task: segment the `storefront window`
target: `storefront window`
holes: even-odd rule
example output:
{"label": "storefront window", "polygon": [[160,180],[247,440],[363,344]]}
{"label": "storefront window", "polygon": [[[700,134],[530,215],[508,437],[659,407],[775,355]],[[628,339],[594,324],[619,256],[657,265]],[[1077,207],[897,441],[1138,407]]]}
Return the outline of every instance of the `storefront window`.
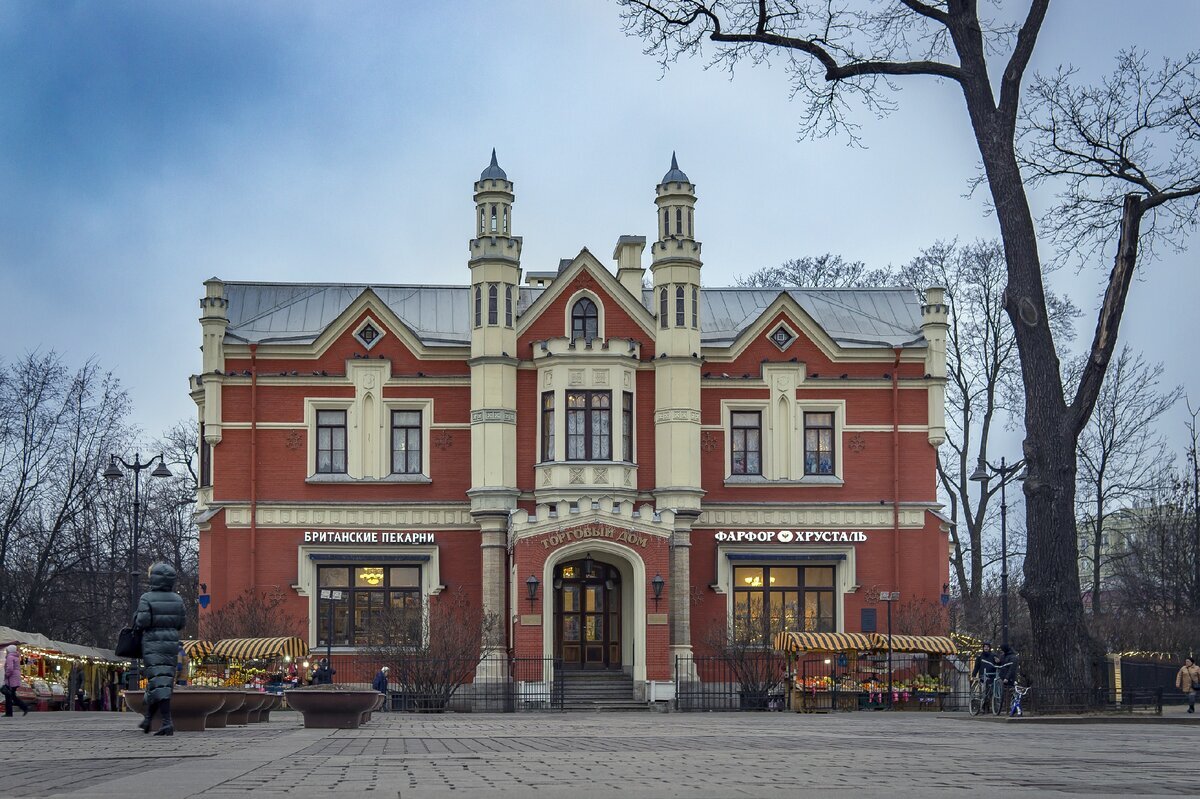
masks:
{"label": "storefront window", "polygon": [[734,568],[733,635],[737,641],[768,645],[775,634],[784,631],[809,632],[832,632],[836,630],[836,615],[834,601],[834,566],[809,567],[787,566],[739,566]]}
{"label": "storefront window", "polygon": [[421,643],[422,619],[420,584],[420,566],[357,565],[353,566],[323,566],[318,568],[318,584],[320,588],[340,591],[341,599],[317,599],[317,632],[318,646],[329,645],[331,609],[333,619],[332,646],[415,645]]}

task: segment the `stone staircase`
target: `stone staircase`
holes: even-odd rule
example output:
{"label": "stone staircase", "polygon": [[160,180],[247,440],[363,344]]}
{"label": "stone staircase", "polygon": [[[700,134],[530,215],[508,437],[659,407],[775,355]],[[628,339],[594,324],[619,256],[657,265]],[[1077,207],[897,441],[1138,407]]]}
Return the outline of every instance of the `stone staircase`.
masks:
{"label": "stone staircase", "polygon": [[634,691],[632,675],[619,671],[562,671],[563,710],[575,712],[590,711],[638,711],[645,712],[649,709],[647,703],[634,701]]}

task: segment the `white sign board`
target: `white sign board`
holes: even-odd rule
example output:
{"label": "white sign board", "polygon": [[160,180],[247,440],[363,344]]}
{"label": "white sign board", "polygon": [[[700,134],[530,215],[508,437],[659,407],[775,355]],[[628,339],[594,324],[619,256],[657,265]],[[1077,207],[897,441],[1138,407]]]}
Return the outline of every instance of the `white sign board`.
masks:
{"label": "white sign board", "polygon": [[833,530],[815,531],[803,531],[783,530],[773,531],[751,530],[719,530],[714,533],[715,540],[724,543],[757,543],[802,544],[857,543],[867,542],[867,534],[863,531]]}

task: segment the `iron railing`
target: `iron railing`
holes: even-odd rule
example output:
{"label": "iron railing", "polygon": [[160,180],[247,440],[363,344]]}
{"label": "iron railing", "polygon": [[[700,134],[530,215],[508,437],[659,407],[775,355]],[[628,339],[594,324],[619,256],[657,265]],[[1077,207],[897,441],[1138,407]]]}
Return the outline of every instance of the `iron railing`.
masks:
{"label": "iron railing", "polygon": [[[552,657],[532,657],[497,659],[414,658],[389,663],[388,710],[427,713],[458,712],[494,712],[558,711],[563,709],[562,662]],[[360,659],[345,680],[339,679],[338,684],[368,687],[382,664]]]}
{"label": "iron railing", "polygon": [[676,709],[683,711],[754,711],[783,710],[786,706],[786,684],[788,677],[788,662],[785,656],[777,652],[764,650],[732,653],[724,656],[677,656],[675,663]]}

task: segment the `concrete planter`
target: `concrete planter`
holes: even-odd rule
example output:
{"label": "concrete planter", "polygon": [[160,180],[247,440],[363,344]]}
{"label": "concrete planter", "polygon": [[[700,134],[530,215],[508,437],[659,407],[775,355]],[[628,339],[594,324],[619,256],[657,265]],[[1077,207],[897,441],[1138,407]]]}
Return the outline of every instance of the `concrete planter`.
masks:
{"label": "concrete planter", "polygon": [[358,729],[364,717],[375,705],[382,695],[372,690],[349,690],[334,688],[306,688],[289,690],[286,694],[289,705],[303,715],[305,728],[340,729]]}
{"label": "concrete planter", "polygon": [[[178,687],[172,692],[171,711],[173,726],[177,731],[198,732],[205,730],[207,717],[222,707],[222,698],[219,694],[201,689],[190,689]],[[132,711],[140,715],[145,715],[144,693],[140,691],[122,691],[126,704]],[[161,726],[161,717],[157,715],[152,723],[152,731],[157,731]]]}
{"label": "concrete planter", "polygon": [[251,723],[250,718],[251,713],[259,709],[269,697],[265,694],[247,691],[238,691],[244,698],[244,703],[236,710],[230,712],[227,719],[227,724],[234,725],[247,725]]}
{"label": "concrete planter", "polygon": [[277,694],[273,694],[270,701],[263,705],[260,711],[260,721],[265,723],[270,721],[270,711],[279,709],[282,705],[283,701],[283,697]]}

